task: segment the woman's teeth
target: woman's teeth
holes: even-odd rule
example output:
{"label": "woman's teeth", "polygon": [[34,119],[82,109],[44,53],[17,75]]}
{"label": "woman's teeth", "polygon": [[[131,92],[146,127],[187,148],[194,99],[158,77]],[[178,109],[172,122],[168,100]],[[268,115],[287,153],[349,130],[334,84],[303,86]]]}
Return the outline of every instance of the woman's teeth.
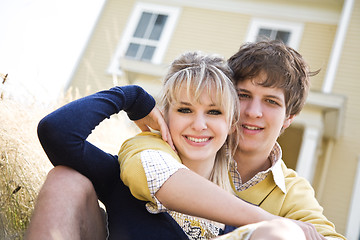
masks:
{"label": "woman's teeth", "polygon": [[187,139],[193,142],[199,143],[208,141],[210,139],[208,138],[201,138],[187,137]]}

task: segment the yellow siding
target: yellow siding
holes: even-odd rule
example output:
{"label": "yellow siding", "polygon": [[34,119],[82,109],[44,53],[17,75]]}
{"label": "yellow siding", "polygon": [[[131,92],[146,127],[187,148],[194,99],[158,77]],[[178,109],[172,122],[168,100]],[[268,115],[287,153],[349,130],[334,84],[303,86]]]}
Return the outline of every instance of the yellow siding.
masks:
{"label": "yellow siding", "polygon": [[304,27],[303,37],[301,43],[299,47],[299,51],[304,57],[310,66],[313,71],[321,69],[319,74],[311,78],[311,91],[319,91],[321,90],[327,67],[329,57],[332,47],[334,37],[336,32],[337,26],[314,23],[306,23]]}
{"label": "yellow siding", "polygon": [[205,52],[221,54],[227,58],[236,52],[240,46],[244,41],[247,32],[247,28],[249,24],[250,16],[233,13],[210,10],[204,9],[184,7],[181,14],[180,18],[167,53],[165,58],[165,62],[170,62],[175,57],[184,51],[195,50],[200,50]]}
{"label": "yellow siding", "polygon": [[[94,92],[100,89],[106,89],[113,86],[113,81],[111,76],[107,72],[111,60],[125,28],[128,19],[133,8],[134,2],[133,0],[124,0],[120,1],[106,1],[103,11],[96,26],[97,31],[94,32],[82,57],[78,68],[74,74],[72,81],[72,88],[79,88],[80,92],[82,95]],[[125,81],[120,79],[120,83]],[[85,92],[84,89],[88,89]]]}
{"label": "yellow siding", "polygon": [[345,115],[345,119],[342,137],[337,141],[332,155],[330,168],[328,173],[328,177],[325,188],[325,194],[322,203],[326,210],[326,214],[336,223],[337,227],[340,232],[345,232],[346,228],[348,209],[350,202],[357,163],[357,159],[360,155],[360,130],[359,126],[360,120],[360,87],[359,74],[360,64],[359,60],[360,52],[360,1],[355,1],[354,8],[352,12],[353,16],[349,25],[348,33],[344,45],[339,65],[339,69],[335,79],[333,93],[347,96],[347,101]]}

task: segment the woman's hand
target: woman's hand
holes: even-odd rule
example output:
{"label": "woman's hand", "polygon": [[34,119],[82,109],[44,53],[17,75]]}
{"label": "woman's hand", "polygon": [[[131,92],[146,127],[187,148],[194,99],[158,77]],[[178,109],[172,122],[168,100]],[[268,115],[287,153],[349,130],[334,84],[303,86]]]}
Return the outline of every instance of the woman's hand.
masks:
{"label": "woman's hand", "polygon": [[162,114],[158,108],[154,107],[153,109],[148,115],[141,119],[134,121],[137,126],[139,127],[142,132],[151,131],[151,128],[160,132],[163,140],[167,142],[171,147],[174,151],[176,151],[171,138],[170,132]]}

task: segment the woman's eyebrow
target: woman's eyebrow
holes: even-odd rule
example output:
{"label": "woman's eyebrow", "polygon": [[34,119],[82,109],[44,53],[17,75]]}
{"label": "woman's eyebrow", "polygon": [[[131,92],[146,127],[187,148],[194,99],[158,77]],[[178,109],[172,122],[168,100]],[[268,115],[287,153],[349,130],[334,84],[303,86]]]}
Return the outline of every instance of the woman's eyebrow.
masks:
{"label": "woman's eyebrow", "polygon": [[[189,102],[180,101],[179,104],[180,105],[191,106],[193,105]],[[211,107],[218,106],[214,103],[212,103],[207,106]]]}
{"label": "woman's eyebrow", "polygon": [[189,106],[193,105],[189,102],[180,101],[179,104]]}

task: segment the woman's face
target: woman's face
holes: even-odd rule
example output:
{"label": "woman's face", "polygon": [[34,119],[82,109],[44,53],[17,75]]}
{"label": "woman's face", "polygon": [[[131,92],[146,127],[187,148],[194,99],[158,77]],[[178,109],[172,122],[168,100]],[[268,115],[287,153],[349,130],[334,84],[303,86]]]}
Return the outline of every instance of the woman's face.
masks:
{"label": "woman's face", "polygon": [[185,86],[180,89],[178,101],[173,102],[168,109],[167,118],[170,131],[174,144],[183,163],[188,166],[192,164],[196,161],[200,164],[200,161],[214,161],[217,152],[223,145],[228,135],[230,126],[227,120],[226,115],[220,107],[214,102],[212,97],[205,91],[200,95],[199,101],[190,101],[192,100],[187,94],[186,88]]}

